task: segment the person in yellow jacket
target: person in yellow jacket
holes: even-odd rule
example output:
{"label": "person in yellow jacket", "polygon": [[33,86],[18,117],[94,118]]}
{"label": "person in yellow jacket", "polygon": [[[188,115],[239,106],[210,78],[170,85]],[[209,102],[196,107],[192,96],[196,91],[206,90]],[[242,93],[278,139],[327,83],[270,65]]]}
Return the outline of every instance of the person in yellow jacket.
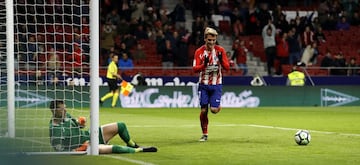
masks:
{"label": "person in yellow jacket", "polygon": [[119,95],[119,91],[118,80],[122,80],[121,74],[120,76],[118,73],[118,69],[117,65],[118,61],[118,56],[119,55],[115,54],[112,56],[112,60],[108,66],[106,78],[107,78],[109,88],[110,92],[106,94],[100,99],[100,103],[101,107],[103,103],[106,99],[108,99],[112,97],[112,102],[111,106],[114,108],[116,105]]}
{"label": "person in yellow jacket", "polygon": [[305,74],[302,72],[297,70],[296,67],[293,67],[292,72],[291,71],[288,75],[288,78],[287,85],[294,86],[304,86],[305,84]]}

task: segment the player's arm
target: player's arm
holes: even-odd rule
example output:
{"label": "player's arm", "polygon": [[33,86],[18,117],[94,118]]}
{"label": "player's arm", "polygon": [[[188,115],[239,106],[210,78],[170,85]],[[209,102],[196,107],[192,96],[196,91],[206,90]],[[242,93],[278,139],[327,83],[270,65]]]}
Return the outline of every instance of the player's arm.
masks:
{"label": "player's arm", "polygon": [[194,56],[193,67],[193,71],[196,73],[200,72],[204,70],[205,70],[206,66],[208,61],[207,62],[205,58],[202,60],[200,57],[200,52],[198,51],[196,51]]}
{"label": "player's arm", "polygon": [[230,69],[230,65],[228,59],[226,55],[226,53],[225,49],[221,49],[218,55],[218,58],[221,65],[225,70],[229,70]]}

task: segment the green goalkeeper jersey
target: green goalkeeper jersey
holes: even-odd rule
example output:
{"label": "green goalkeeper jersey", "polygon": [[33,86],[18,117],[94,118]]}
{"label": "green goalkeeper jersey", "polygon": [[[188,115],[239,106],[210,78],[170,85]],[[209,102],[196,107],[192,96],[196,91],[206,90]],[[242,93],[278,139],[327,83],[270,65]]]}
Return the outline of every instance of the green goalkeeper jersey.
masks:
{"label": "green goalkeeper jersey", "polygon": [[86,141],[90,140],[90,132],[87,130],[82,130],[76,119],[72,118],[70,114],[66,113],[66,116],[63,121],[59,124],[55,124],[50,120],[49,128],[50,134],[50,142],[56,151],[71,151],[79,147]]}

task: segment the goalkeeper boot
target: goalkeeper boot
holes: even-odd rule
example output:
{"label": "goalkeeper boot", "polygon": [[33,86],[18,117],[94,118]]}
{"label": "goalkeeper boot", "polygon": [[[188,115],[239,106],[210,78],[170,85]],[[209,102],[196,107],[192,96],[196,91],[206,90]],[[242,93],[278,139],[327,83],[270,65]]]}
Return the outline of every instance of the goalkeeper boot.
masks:
{"label": "goalkeeper boot", "polygon": [[143,150],[143,152],[157,152],[157,148],[155,147],[144,147]]}
{"label": "goalkeeper boot", "polygon": [[198,141],[203,142],[207,141],[208,137],[208,135],[203,135],[200,139],[200,140]]}
{"label": "goalkeeper boot", "polygon": [[99,103],[102,108],[103,105],[103,101],[99,100]]}

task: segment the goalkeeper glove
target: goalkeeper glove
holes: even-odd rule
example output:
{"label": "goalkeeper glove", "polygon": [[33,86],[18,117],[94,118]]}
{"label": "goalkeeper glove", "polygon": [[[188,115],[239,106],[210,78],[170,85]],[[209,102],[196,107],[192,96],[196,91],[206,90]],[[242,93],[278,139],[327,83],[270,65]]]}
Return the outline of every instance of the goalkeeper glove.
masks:
{"label": "goalkeeper glove", "polygon": [[80,128],[84,128],[86,123],[86,118],[81,116],[77,118],[79,119],[77,120],[80,127]]}

